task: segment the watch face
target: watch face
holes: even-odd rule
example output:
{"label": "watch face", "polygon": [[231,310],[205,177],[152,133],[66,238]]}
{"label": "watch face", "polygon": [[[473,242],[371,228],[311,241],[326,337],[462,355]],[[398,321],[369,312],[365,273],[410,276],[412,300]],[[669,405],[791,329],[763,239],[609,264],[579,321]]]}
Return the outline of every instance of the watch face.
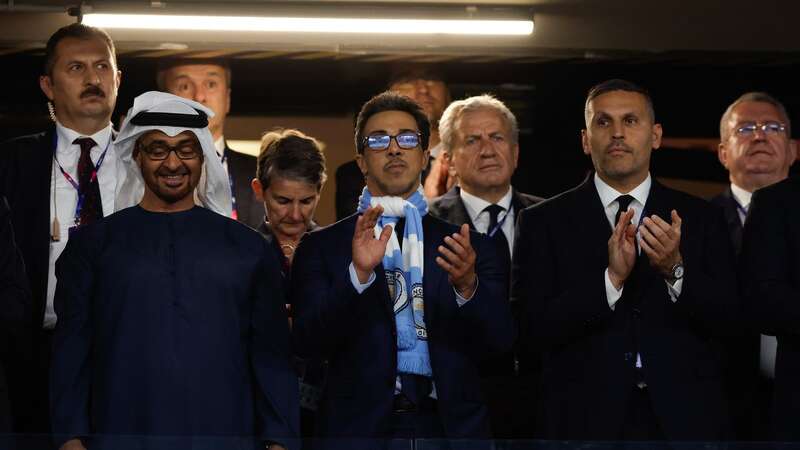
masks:
{"label": "watch face", "polygon": [[679,279],[683,277],[684,273],[684,267],[681,265],[677,265],[673,270],[673,276],[675,279]]}

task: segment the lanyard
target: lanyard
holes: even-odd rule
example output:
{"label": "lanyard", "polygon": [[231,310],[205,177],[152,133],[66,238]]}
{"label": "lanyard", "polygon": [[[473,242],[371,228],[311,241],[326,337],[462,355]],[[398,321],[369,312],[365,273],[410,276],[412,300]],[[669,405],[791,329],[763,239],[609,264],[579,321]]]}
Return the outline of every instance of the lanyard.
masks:
{"label": "lanyard", "polygon": [[488,234],[491,238],[492,237],[496,234],[498,230],[501,230],[504,223],[508,217],[510,215],[512,206],[510,206],[506,213],[501,220],[499,220],[497,224],[491,229],[493,230],[489,230]]}
{"label": "lanyard", "polygon": [[[74,218],[74,223],[76,226],[80,224],[80,215],[84,202],[86,191],[81,189],[79,184],[69,175],[57,159],[56,149],[57,151],[57,133],[54,133],[53,146],[53,158],[63,176],[74,188],[78,194],[78,198]],[[98,172],[104,160],[111,142],[110,137],[108,142],[93,169],[87,188],[97,179]]]}
{"label": "lanyard", "polygon": [[[238,220],[237,206],[235,194],[234,183],[234,179],[229,167],[227,166],[226,171],[228,175],[229,182],[231,195],[232,212],[231,219]],[[227,149],[224,149],[221,158],[221,162],[224,168],[226,163],[228,157],[227,153]]]}

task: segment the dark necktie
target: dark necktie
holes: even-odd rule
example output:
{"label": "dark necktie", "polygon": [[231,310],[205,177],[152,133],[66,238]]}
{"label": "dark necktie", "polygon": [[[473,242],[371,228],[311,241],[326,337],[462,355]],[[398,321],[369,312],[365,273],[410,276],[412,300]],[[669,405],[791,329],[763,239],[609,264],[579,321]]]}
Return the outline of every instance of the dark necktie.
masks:
{"label": "dark necktie", "polygon": [[507,237],[506,237],[501,225],[498,229],[499,215],[506,209],[496,204],[491,204],[483,210],[488,212],[490,217],[490,222],[487,231],[487,235],[494,230],[494,234],[490,236],[497,246],[498,250],[503,258],[503,261],[510,264],[510,254]]}
{"label": "dark necktie", "polygon": [[626,195],[621,195],[615,200],[619,203],[619,208],[615,216],[614,222],[612,227],[616,227],[622,214],[628,210],[630,204],[635,198],[630,195],[624,194]]}
{"label": "dark necktie", "polygon": [[97,176],[92,179],[92,175],[95,168],[90,156],[90,151],[96,144],[94,140],[90,138],[78,138],[72,143],[80,146],[81,152],[78,164],[78,181],[80,189],[80,193],[83,197],[83,201],[80,213],[80,225],[85,225],[93,222],[102,217],[102,207]]}

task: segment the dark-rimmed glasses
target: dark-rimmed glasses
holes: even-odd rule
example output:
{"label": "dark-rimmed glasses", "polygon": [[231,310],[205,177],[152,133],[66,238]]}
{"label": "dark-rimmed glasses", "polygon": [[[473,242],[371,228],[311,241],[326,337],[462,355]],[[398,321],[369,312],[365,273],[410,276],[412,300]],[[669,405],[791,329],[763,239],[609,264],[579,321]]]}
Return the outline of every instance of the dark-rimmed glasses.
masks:
{"label": "dark-rimmed glasses", "polygon": [[393,138],[400,149],[412,149],[419,146],[421,139],[420,133],[408,131],[406,132],[402,132],[396,135],[382,134],[375,134],[369,135],[364,138],[364,146],[373,151],[379,151],[386,150],[390,145]]}
{"label": "dark-rimmed glasses", "polygon": [[149,159],[156,161],[165,160],[168,158],[170,152],[174,151],[177,157],[182,160],[189,160],[194,159],[200,156],[201,151],[195,143],[191,142],[182,142],[175,146],[170,146],[162,142],[156,141],[146,145],[139,145],[139,149],[147,155]]}
{"label": "dark-rimmed glasses", "polygon": [[742,124],[735,129],[737,135],[744,137],[752,137],[759,129],[766,135],[777,135],[786,131],[786,126],[781,123],[773,121],[762,123],[756,123],[750,122]]}

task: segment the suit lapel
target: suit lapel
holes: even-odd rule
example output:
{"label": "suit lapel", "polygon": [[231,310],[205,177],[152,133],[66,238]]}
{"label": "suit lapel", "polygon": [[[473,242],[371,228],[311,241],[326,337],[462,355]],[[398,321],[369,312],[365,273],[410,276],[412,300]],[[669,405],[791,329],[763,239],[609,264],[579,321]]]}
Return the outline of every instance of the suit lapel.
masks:
{"label": "suit lapel", "polygon": [[448,216],[447,221],[454,224],[458,224],[467,223],[472,230],[475,230],[475,226],[472,222],[468,213],[460,196],[460,187],[456,186],[449,190],[442,199],[446,199],[445,209],[448,211]]}
{"label": "suit lapel", "polygon": [[423,217],[424,261],[423,286],[425,321],[428,330],[435,319],[434,298],[438,297],[438,292],[445,273],[434,260],[438,254],[437,246],[443,243],[445,236],[441,229],[432,218],[427,215]]}
{"label": "suit lapel", "polygon": [[608,248],[607,243],[611,236],[612,230],[608,222],[603,205],[593,181],[593,174],[590,174],[584,182],[576,189],[577,204],[572,209],[572,216],[573,226],[569,229],[580,230],[580,234],[574,239],[581,239],[580,247],[593,249],[592,267],[599,266],[608,266]]}

